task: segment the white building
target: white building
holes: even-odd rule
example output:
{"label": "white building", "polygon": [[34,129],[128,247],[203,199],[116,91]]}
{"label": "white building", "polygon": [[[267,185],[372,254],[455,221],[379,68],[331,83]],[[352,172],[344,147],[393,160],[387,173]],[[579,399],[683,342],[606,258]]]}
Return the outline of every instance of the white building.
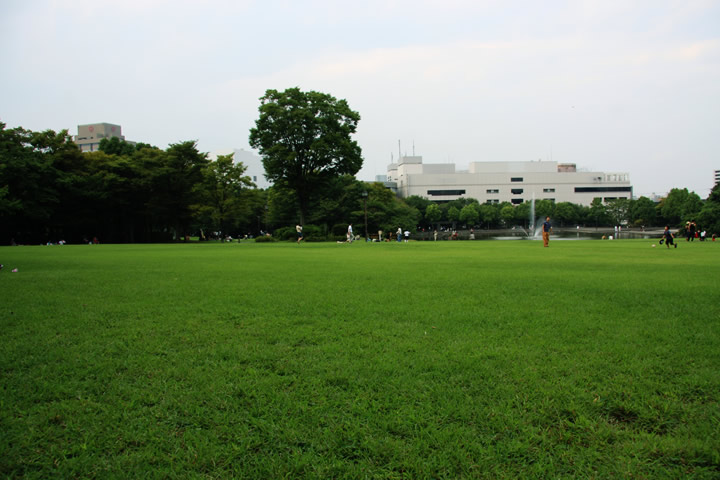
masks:
{"label": "white building", "polygon": [[258,156],[252,152],[241,149],[228,149],[210,153],[208,156],[210,160],[216,160],[219,155],[233,155],[233,159],[235,163],[242,162],[247,169],[246,169],[245,173],[259,189],[264,189],[269,188],[272,184],[265,178],[265,172],[261,157]]}
{"label": "white building", "polygon": [[422,164],[422,156],[402,156],[399,161],[388,166],[387,181],[395,184],[398,195],[404,197],[415,195],[442,202],[464,197],[476,199],[481,203],[503,203],[520,204],[533,198],[537,200],[548,199],[557,202],[569,202],[589,206],[595,197],[606,201],[619,198],[632,199],[632,189],[628,173],[585,172],[578,171],[575,164],[559,164],[553,161],[497,162],[471,162],[468,170],[456,170],[455,164]]}

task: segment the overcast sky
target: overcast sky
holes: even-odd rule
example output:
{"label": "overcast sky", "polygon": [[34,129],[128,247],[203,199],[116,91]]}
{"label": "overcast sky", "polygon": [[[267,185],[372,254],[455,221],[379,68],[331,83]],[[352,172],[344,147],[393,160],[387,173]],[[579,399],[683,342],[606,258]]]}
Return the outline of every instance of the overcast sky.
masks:
{"label": "overcast sky", "polygon": [[364,165],[357,178],[373,181],[398,154],[398,139],[405,154],[422,155],[425,163],[452,162],[463,168],[471,161],[506,161],[547,160],[575,163],[580,169],[629,172],[635,195],[663,194],[673,187],[687,188],[706,198],[713,184],[714,169],[720,169],[720,0],[580,1],[442,0],[296,0],[292,1],[208,0],[1,0],[0,5],[0,122],[37,131],[69,129],[75,135],[79,124],[104,122],[120,124],[127,139],[166,148],[170,143],[196,139],[201,152],[241,147],[249,151],[248,134],[258,115],[259,99],[267,89],[298,87],[346,99],[361,116],[356,138],[363,151]]}

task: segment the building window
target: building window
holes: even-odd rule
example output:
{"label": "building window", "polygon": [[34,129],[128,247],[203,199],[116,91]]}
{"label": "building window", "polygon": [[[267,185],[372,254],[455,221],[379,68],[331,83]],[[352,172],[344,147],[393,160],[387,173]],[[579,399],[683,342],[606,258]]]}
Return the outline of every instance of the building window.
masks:
{"label": "building window", "polygon": [[523,177],[511,177],[511,182],[523,182]]}
{"label": "building window", "polygon": [[428,189],[427,194],[431,196],[435,196],[456,195],[463,195],[467,192],[464,190],[429,190]]}
{"label": "building window", "polygon": [[253,176],[253,182],[257,182],[257,176]]}
{"label": "building window", "polygon": [[628,186],[629,187],[623,187],[617,186],[619,187],[575,187],[574,191],[577,193],[603,192],[632,192],[632,187]]}
{"label": "building window", "polygon": [[553,193],[555,192],[555,188],[544,188],[543,191],[543,193]]}
{"label": "building window", "polygon": [[487,199],[486,203],[489,204],[499,204],[499,199]]}
{"label": "building window", "polygon": [[511,189],[511,193],[516,195],[521,194],[523,193],[523,189]]}
{"label": "building window", "polygon": [[487,189],[486,192],[488,194],[498,194],[499,192],[499,190],[497,189]]}
{"label": "building window", "polygon": [[511,199],[511,203],[514,205],[518,205],[523,203],[523,199]]}

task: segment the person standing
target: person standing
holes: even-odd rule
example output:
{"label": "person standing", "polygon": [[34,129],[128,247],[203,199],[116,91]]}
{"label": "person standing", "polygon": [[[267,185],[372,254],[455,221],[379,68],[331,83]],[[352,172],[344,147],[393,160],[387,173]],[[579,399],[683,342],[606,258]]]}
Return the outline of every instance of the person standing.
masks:
{"label": "person standing", "polygon": [[396,239],[399,244],[402,240],[403,235],[402,230],[399,226],[396,233]]}
{"label": "person standing", "polygon": [[670,245],[674,245],[674,248],[677,248],[677,244],[674,243],[674,236],[670,230],[669,227],[670,226],[666,226],[663,233],[663,238],[666,245],[669,250],[670,246]]}
{"label": "person standing", "polygon": [[690,223],[689,232],[689,237],[691,242],[694,242],[696,235],[697,226],[695,221],[693,219]]}
{"label": "person standing", "polygon": [[352,243],[354,239],[352,224],[350,223],[348,227],[347,238],[348,243]]}
{"label": "person standing", "polygon": [[437,241],[438,233],[436,228],[434,231],[434,241]]}
{"label": "person standing", "polygon": [[404,242],[407,243],[408,243],[409,238],[410,234],[411,233],[407,230],[405,230],[404,233]]}
{"label": "person standing", "polygon": [[302,231],[303,229],[302,225],[298,224],[296,225],[297,239],[297,243],[300,244],[300,243],[303,239],[303,235]]}
{"label": "person standing", "polygon": [[549,215],[548,217],[547,215],[546,220],[543,224],[542,229],[542,234],[544,247],[548,247],[549,245],[549,240],[550,234],[552,231],[552,227]]}

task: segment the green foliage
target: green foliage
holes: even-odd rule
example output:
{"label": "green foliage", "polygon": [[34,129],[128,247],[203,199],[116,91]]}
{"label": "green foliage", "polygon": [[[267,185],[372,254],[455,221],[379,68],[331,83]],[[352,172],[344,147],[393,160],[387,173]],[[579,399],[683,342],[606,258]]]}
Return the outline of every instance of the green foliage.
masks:
{"label": "green foliage", "polygon": [[540,218],[544,219],[548,216],[553,217],[554,214],[555,204],[553,201],[546,199],[537,200],[535,204],[535,208],[536,218]]}
{"label": "green foliage", "polygon": [[606,211],[614,225],[621,225],[625,223],[629,218],[629,211],[630,201],[623,198],[619,198],[608,201],[606,207]]}
{"label": "green foliage", "polygon": [[702,208],[702,202],[699,196],[693,192],[689,192],[686,187],[683,189],[675,188],[670,191],[666,197],[662,199],[657,207],[666,224],[677,227],[683,224],[687,221],[694,220]]}
{"label": "green foliage", "polygon": [[262,157],[267,179],[273,182],[281,182],[296,194],[299,206],[301,223],[305,223],[310,211],[310,203],[314,196],[320,193],[330,180],[345,174],[354,175],[362,166],[361,148],[351,137],[356,131],[360,116],[357,112],[352,111],[345,100],[338,100],[329,95],[313,91],[303,92],[298,88],[291,88],[281,92],[274,90],[267,90],[264,96],[260,98],[259,115],[255,127],[250,130],[249,142],[251,146],[258,149]]}
{"label": "green foliage", "polygon": [[567,202],[559,202],[555,207],[554,213],[553,215],[555,220],[559,221],[561,226],[566,224],[570,224],[577,223],[579,219],[579,216],[575,205],[571,203]]}
{"label": "green foliage", "polygon": [[[303,241],[310,242],[327,241],[327,235],[322,227],[314,225],[303,225]],[[291,240],[296,241],[297,239],[297,232],[295,226],[280,227],[276,229],[273,236],[277,239],[283,241]]]}
{"label": "green foliage", "polygon": [[424,217],[428,223],[433,224],[439,221],[442,217],[442,212],[439,207],[436,203],[431,203],[427,206]]}
{"label": "green foliage", "polygon": [[254,238],[255,243],[268,243],[277,242],[277,240],[275,237],[268,235],[262,235]]}
{"label": "green foliage", "polygon": [[605,206],[600,198],[594,198],[591,204],[588,214],[588,218],[592,220],[595,224],[595,226],[608,224],[611,222],[610,217],[607,212],[606,206]]}
{"label": "green foliage", "polygon": [[508,204],[503,206],[500,210],[500,218],[505,225],[506,226],[511,226],[516,218],[516,213],[515,209],[512,205]]}
{"label": "green foliage", "polygon": [[165,241],[184,238],[192,227],[209,231],[225,229],[244,229],[251,225],[257,228],[264,205],[264,196],[228,183],[229,178],[245,187],[251,186],[246,179],[233,172],[231,163],[209,165],[205,155],[199,152],[194,141],[172,145],[165,151],[141,143],[137,148],[118,139],[111,139],[103,143],[103,151],[82,154],[65,131],[30,132],[20,128],[8,130],[0,123],[0,211],[3,216],[0,226],[0,241],[8,244],[11,238],[18,243],[43,243],[62,239],[75,243],[97,236],[104,242]]}
{"label": "green foliage", "polygon": [[112,137],[110,138],[105,138],[101,139],[99,146],[99,150],[107,154],[114,155],[131,155],[136,151],[135,146],[117,137]]}
{"label": "green foliage", "polygon": [[195,223],[200,225],[209,230],[227,232],[237,232],[241,226],[249,223],[253,213],[252,203],[248,201],[250,195],[249,188],[255,187],[248,176],[243,175],[247,168],[240,162],[236,164],[233,161],[233,155],[221,155],[215,161],[208,164],[203,176],[203,181],[195,186],[198,202],[193,206]]}
{"label": "green foliage", "polygon": [[642,196],[636,200],[630,202],[629,214],[631,223],[637,226],[645,226],[656,225],[657,218],[656,207],[655,203],[647,197]]}
{"label": "green foliage", "polygon": [[479,217],[482,223],[488,228],[499,219],[499,213],[495,206],[488,204],[481,204],[479,210]]}
{"label": "green foliage", "polygon": [[447,210],[446,216],[449,221],[456,222],[459,220],[460,216],[460,211],[457,207],[453,205],[454,206],[450,206]]}
{"label": "green foliage", "polygon": [[559,241],[544,250],[539,242],[426,242],[367,244],[218,243],[4,248],[0,278],[2,335],[0,389],[0,473],[8,478],[599,478],[716,478],[720,467],[718,418],[720,339],[716,242],[684,244],[673,250],[650,248],[650,241]]}
{"label": "green foliage", "polygon": [[314,242],[321,242],[327,240],[327,234],[324,228],[320,226],[314,225],[304,225],[303,228],[303,241]]}
{"label": "green foliage", "polygon": [[461,222],[465,223],[468,227],[472,227],[478,223],[480,217],[480,213],[476,204],[469,204],[464,206],[460,212],[458,217]]}
{"label": "green foliage", "polygon": [[[514,207],[515,211],[515,220],[521,225],[525,228],[528,228],[530,223],[530,218],[531,202],[525,202]],[[533,218],[533,223],[535,220]]]}
{"label": "green foliage", "polygon": [[708,231],[708,238],[713,234],[720,235],[720,184],[716,184],[708,197],[699,213],[697,215],[697,219],[699,227]]}
{"label": "green foliage", "polygon": [[415,195],[413,195],[404,199],[405,204],[415,209],[422,214],[421,215],[417,223],[432,223],[431,221],[425,218],[423,214],[431,203],[431,201],[423,197]]}

